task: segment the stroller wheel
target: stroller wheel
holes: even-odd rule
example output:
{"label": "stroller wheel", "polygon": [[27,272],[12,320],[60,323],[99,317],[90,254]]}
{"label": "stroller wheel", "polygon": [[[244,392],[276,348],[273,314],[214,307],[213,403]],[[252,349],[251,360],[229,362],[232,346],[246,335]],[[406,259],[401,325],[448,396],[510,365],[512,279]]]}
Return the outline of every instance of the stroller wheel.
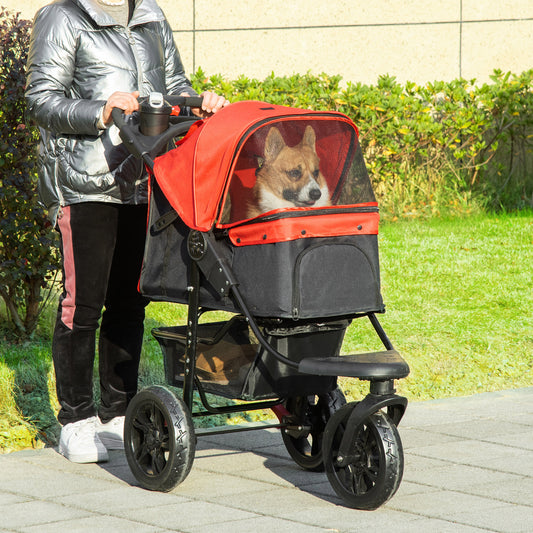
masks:
{"label": "stroller wheel", "polygon": [[152,386],[137,393],[129,404],[125,419],[125,452],[130,469],[143,488],[167,492],[171,490],[185,479],[191,469],[195,452],[195,439],[193,422],[189,410],[181,399],[177,398],[166,388],[159,386]]}
{"label": "stroller wheel", "polygon": [[287,450],[294,461],[301,467],[310,471],[323,471],[324,467],[322,455],[322,443],[324,430],[328,421],[334,412],[347,402],[341,389],[337,388],[330,392],[316,396],[302,396],[288,398],[285,402],[285,406],[292,415],[292,419],[296,425],[310,428],[303,435],[292,436],[290,431],[282,431],[282,437]]}
{"label": "stroller wheel", "polygon": [[383,411],[379,411],[369,416],[358,428],[350,445],[350,458],[348,464],[338,465],[338,451],[349,416],[356,403],[350,403],[343,407],[333,415],[326,426],[323,443],[324,464],[329,481],[337,494],[350,507],[358,509],[374,510],[391,498],[399,487],[403,473],[403,449],[397,428]]}

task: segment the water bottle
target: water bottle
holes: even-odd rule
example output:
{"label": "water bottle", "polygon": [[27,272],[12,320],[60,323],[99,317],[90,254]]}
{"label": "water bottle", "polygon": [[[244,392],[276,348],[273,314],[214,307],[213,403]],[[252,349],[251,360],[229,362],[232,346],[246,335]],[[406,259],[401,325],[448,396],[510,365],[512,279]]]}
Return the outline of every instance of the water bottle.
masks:
{"label": "water bottle", "polygon": [[150,136],[157,135],[167,130],[169,125],[169,119],[172,108],[164,99],[162,93],[152,92],[146,100],[140,104],[140,131],[143,135]]}

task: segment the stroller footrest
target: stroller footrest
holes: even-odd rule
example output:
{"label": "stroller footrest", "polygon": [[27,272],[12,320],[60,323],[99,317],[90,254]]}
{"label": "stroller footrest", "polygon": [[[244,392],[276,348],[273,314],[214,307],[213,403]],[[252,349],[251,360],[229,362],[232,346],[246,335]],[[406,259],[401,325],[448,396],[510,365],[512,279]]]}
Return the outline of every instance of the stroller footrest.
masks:
{"label": "stroller footrest", "polygon": [[386,350],[388,351],[375,352],[335,357],[321,358],[305,358],[299,364],[298,371],[302,373],[309,374],[327,376],[342,376],[358,378],[362,380],[377,381],[381,381],[405,378],[409,373],[409,367],[406,362],[396,350]]}

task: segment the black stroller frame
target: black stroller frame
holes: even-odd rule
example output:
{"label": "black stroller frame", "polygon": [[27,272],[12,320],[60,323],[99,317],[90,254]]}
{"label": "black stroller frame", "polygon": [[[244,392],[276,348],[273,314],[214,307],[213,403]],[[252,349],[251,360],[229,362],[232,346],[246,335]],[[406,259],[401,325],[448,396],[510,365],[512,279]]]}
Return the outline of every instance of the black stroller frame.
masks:
{"label": "black stroller frame", "polygon": [[[325,471],[334,490],[347,506],[359,509],[375,509],[391,498],[399,487],[403,473],[403,448],[396,428],[406,411],[407,399],[396,394],[394,381],[409,375],[409,367],[394,347],[373,311],[330,317],[318,322],[287,318],[274,320],[257,316],[250,309],[216,231],[187,231],[186,247],[189,263],[187,290],[188,315],[186,327],[158,328],[153,332],[163,349],[167,382],[182,387],[182,397],[178,398],[164,386],[154,386],[139,392],[130,403],[125,421],[125,450],[130,468],[142,487],[153,490],[170,491],[184,480],[192,467],[197,436],[270,428],[279,428],[289,454],[302,468],[312,471]],[[224,385],[210,389],[199,376],[198,357],[203,347],[215,347],[229,335],[238,337],[242,334],[253,336],[254,346],[287,372],[302,383],[311,383],[300,388],[296,385],[294,397],[282,387],[281,391],[265,391],[264,384],[249,394],[225,393]],[[164,96],[162,106],[156,102],[155,110],[142,104],[140,126],[128,121],[117,108],[113,112],[113,118],[128,149],[152,170],[156,158],[173,138],[185,135],[196,119],[189,117],[171,117],[169,126],[169,105],[197,107],[202,101],[194,98]],[[384,347],[384,351],[338,356],[343,336],[349,321],[367,317]],[[209,415],[236,413],[271,408],[279,423],[194,429],[193,418]],[[211,327],[200,324],[200,315],[212,309],[201,306],[201,289],[207,283],[221,299],[231,297],[236,314],[228,321]],[[347,403],[336,382],[338,376],[355,378],[369,382],[369,391],[362,401]],[[315,344],[318,351],[332,338],[336,344],[325,358],[313,354],[298,360],[278,348],[286,340],[299,350],[299,341]],[[209,403],[207,392],[244,401],[236,405],[213,406]],[[159,219],[161,226],[174,222],[177,217],[171,210]],[[204,410],[194,411],[194,393],[196,389]],[[176,341],[183,356],[177,373],[175,347]],[[272,331],[282,339],[281,344],[273,343]],[[318,383],[315,395],[313,378]],[[171,349],[165,353],[167,342]]]}

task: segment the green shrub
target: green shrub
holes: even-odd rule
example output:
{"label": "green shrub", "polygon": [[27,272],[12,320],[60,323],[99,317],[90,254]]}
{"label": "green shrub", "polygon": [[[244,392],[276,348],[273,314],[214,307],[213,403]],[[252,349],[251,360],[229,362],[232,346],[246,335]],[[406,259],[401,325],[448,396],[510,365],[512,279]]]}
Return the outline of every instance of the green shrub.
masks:
{"label": "green shrub", "polygon": [[0,295],[4,301],[9,318],[17,337],[27,337],[33,332],[43,305],[41,289],[48,287],[53,274],[58,269],[58,256],[55,244],[55,233],[38,203],[36,191],[36,170],[38,135],[37,129],[25,121],[25,102],[24,98],[25,68],[30,32],[30,23],[0,8],[0,234]]}
{"label": "green shrub", "polygon": [[463,79],[446,82],[435,82],[420,86],[409,82],[402,86],[391,76],[381,76],[375,86],[349,82],[341,88],[341,76],[315,75],[310,74],[276,78],[273,73],[263,81],[242,77],[230,83],[218,75],[208,77],[200,69],[193,78],[195,86],[199,91],[209,89],[221,92],[234,101],[252,99],[268,101],[277,104],[321,110],[334,109],[349,115],[358,126],[367,163],[382,208],[391,215],[422,214],[437,214],[447,211],[467,212],[476,207],[510,210],[533,206],[532,154],[533,112],[532,69],[518,76],[495,71],[490,84],[476,85]]}

